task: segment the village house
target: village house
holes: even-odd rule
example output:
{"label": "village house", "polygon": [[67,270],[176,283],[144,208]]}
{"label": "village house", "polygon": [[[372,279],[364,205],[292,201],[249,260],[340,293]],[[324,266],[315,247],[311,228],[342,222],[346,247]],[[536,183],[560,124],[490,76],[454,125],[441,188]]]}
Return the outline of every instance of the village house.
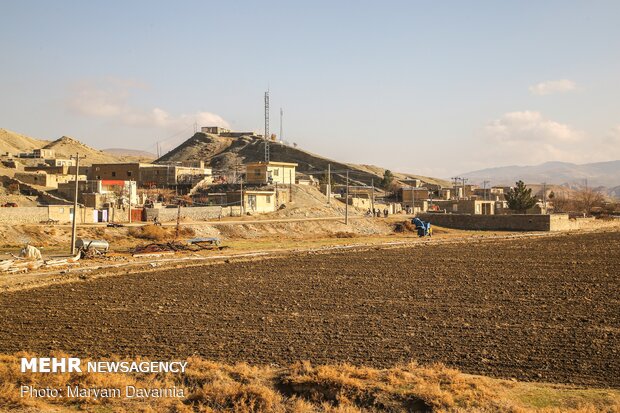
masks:
{"label": "village house", "polygon": [[470,214],[493,215],[496,213],[495,208],[496,201],[474,199],[461,199],[457,200],[440,200],[434,201],[434,204],[447,212],[463,214]]}
{"label": "village house", "polygon": [[[244,212],[257,213],[263,213],[276,211],[277,206],[276,191],[245,190],[244,190],[243,193],[243,208]],[[233,205],[240,205],[241,191],[232,191],[227,193],[227,203]]]}
{"label": "village house", "polygon": [[295,183],[296,171],[297,163],[279,162],[254,162],[246,164],[246,182],[249,184],[291,184]]}
{"label": "village house", "polygon": [[161,188],[180,185],[187,186],[191,186],[206,178],[211,176],[211,169],[209,168],[166,164],[168,165],[138,163],[111,163],[107,164],[94,164],[90,167],[88,176],[89,180],[127,180],[136,181],[140,187],[155,188]]}
{"label": "village house", "polygon": [[27,184],[36,185],[49,188],[57,188],[58,184],[57,180],[57,176],[54,174],[50,174],[40,171],[42,172],[15,172],[14,178],[22,182]]}

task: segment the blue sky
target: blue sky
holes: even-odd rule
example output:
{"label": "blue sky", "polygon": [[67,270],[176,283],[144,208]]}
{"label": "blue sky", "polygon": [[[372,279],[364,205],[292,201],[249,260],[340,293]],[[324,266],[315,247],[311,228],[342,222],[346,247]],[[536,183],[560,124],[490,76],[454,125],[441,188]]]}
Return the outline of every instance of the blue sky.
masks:
{"label": "blue sky", "polygon": [[343,161],[375,164],[401,171],[445,177],[483,167],[551,161],[589,162],[620,159],[620,1],[501,1],[441,2],[418,1],[206,2],[161,2],[5,1],[0,4],[0,50],[3,62],[0,66],[0,127],[48,140],[67,134],[97,148],[124,147],[154,151],[156,140],[169,148],[192,135],[194,122],[202,126],[215,122],[236,129],[263,132],[263,92],[270,87],[272,108],[272,131],[279,133],[278,108],[284,107],[284,139],[308,150]]}

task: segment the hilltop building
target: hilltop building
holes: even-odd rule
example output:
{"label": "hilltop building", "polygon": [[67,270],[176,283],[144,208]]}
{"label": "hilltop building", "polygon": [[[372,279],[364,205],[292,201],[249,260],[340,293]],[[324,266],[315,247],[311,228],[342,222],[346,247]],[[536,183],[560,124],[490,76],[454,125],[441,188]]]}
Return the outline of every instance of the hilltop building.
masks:
{"label": "hilltop building", "polygon": [[275,162],[254,162],[246,164],[246,182],[249,184],[293,184],[295,183],[297,163],[279,162]]}

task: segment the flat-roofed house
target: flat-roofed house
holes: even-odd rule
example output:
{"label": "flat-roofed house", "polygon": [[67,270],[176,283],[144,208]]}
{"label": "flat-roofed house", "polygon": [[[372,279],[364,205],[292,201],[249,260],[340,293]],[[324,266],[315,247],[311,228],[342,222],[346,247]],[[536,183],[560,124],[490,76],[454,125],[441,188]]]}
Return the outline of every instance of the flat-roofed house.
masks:
{"label": "flat-roofed house", "polygon": [[270,184],[274,183],[285,184],[295,184],[295,178],[297,163],[279,162],[275,162],[254,162],[246,164],[246,182],[249,184]]}

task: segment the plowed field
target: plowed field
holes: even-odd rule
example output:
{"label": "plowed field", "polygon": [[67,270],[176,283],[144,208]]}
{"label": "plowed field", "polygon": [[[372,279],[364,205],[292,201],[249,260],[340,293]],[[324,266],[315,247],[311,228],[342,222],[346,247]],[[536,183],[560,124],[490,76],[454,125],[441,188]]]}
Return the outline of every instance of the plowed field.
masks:
{"label": "plowed field", "polygon": [[324,254],[305,254],[292,257],[109,277],[0,295],[0,353],[29,350],[44,354],[55,348],[75,356],[140,355],[161,359],[180,358],[194,353],[218,361],[285,364],[302,358],[321,363],[348,362],[380,367],[414,359],[422,363],[443,362],[466,372],[521,379],[620,387],[620,232],[610,232],[462,244],[427,245],[414,247]]}

